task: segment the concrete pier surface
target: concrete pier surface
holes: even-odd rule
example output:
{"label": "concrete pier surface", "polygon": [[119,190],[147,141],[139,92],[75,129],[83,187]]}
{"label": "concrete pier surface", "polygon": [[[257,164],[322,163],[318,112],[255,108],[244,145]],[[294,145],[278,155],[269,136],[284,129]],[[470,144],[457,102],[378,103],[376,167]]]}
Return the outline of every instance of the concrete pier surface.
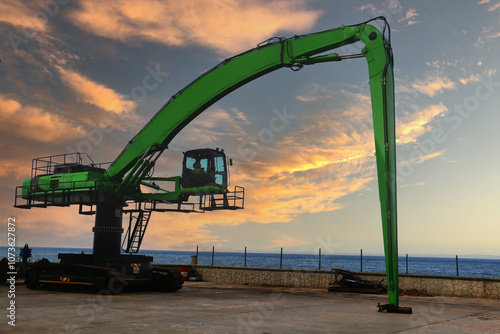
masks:
{"label": "concrete pier surface", "polygon": [[[455,333],[498,333],[500,329],[500,301],[496,300],[449,297],[418,297],[402,296],[400,305],[413,307],[413,314],[391,314],[377,312],[377,303],[386,304],[388,296],[329,292],[324,289],[255,286],[187,281],[181,291],[174,293],[146,292],[125,293],[113,296],[79,293],[29,290],[20,281],[16,285],[15,299],[7,298],[8,286],[1,285],[1,317],[0,332],[5,333],[239,333]],[[15,300],[15,327],[10,326],[7,307],[10,300]]]}

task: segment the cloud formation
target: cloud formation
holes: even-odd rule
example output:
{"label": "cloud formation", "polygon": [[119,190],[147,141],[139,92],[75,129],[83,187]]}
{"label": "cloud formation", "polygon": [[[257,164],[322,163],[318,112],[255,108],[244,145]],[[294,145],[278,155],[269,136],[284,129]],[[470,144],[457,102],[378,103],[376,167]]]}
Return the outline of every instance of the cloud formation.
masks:
{"label": "cloud formation", "polygon": [[406,26],[411,26],[419,23],[421,22],[416,19],[418,15],[418,14],[415,9],[409,9],[406,13],[404,17],[398,20],[398,22],[405,22],[406,24]]}
{"label": "cloud formation", "polygon": [[467,78],[468,77],[462,78],[460,78],[460,82],[464,85],[467,85],[469,83],[476,83],[480,81],[480,77],[479,74],[474,74],[476,75],[470,74],[471,75]]}
{"label": "cloud formation", "polygon": [[27,29],[24,31],[41,31],[43,32],[47,30],[46,22],[41,15],[36,15],[37,13],[32,10],[27,4],[16,0],[3,0],[0,4],[0,22],[7,23],[20,28]]}
{"label": "cloud formation", "polygon": [[[14,31],[22,43],[9,45],[9,50],[16,52],[6,54],[1,59],[10,66],[4,66],[6,81],[11,84],[10,91],[17,94],[8,95],[11,103],[16,101],[22,105],[2,126],[6,128],[20,124],[34,129],[18,140],[24,144],[26,139],[51,144],[62,143],[61,138],[65,139],[64,143],[70,143],[74,147],[73,139],[85,139],[85,132],[82,128],[92,131],[105,122],[110,128],[122,131],[135,130],[138,124],[144,123],[136,113],[138,103],[115,89],[108,83],[92,79],[92,74],[80,71],[81,65],[89,61],[85,53],[80,52],[59,35],[57,30],[49,28],[66,14],[57,2],[39,3],[35,1],[6,1],[1,4],[5,10],[0,13],[0,21],[12,24],[15,28],[1,26],[3,32]],[[10,108],[3,110],[4,117]],[[18,101],[30,101],[22,103]]]}
{"label": "cloud formation", "polygon": [[0,94],[0,128],[4,134],[12,134],[17,135],[22,128],[22,138],[28,138],[36,142],[47,143],[62,139],[69,139],[77,137],[82,133],[80,128],[72,125],[69,121],[52,111],[43,109],[42,107],[29,105],[24,105],[16,99]]}
{"label": "cloud formation", "polygon": [[[210,109],[194,121],[176,138],[175,147],[188,146],[202,140],[206,143],[224,143],[227,152],[231,152],[235,165],[231,171],[232,184],[245,186],[245,210],[232,213],[221,211],[203,215],[194,214],[165,218],[161,214],[155,215],[154,238],[149,240],[158,248],[160,240],[176,249],[191,247],[193,242],[204,246],[225,242],[208,234],[204,228],[212,224],[235,225],[247,222],[268,223],[287,223],[304,213],[325,212],[344,208],[337,200],[347,195],[368,189],[368,185],[375,177],[375,160],[373,154],[373,133],[371,122],[370,98],[364,94],[354,94],[344,91],[337,94],[317,85],[298,97],[309,111],[303,114],[297,114],[288,128],[274,135],[273,140],[265,143],[259,142],[249,143],[245,139],[259,136],[253,129],[247,116],[235,109],[229,111],[218,108]],[[184,240],[170,236],[167,227],[156,227],[169,221],[179,221],[182,226],[188,226],[193,235],[188,244]],[[282,238],[277,242],[281,245],[299,245],[297,240]],[[242,146],[255,150],[255,155],[248,155]],[[331,109],[340,102],[340,107]]]}
{"label": "cloud formation", "polygon": [[431,105],[425,108],[421,109],[417,106],[412,106],[413,112],[406,112],[402,118],[398,120],[397,137],[397,144],[404,144],[415,143],[420,136],[431,130],[430,123],[438,117],[442,116],[449,109],[441,103],[436,105]]}
{"label": "cloud formation", "polygon": [[56,65],[55,66],[59,73],[62,81],[71,88],[76,95],[79,102],[91,104],[100,108],[118,115],[129,113],[134,111],[137,105],[137,103],[128,99],[123,95],[104,85],[91,80],[85,76],[75,71]]}
{"label": "cloud formation", "polygon": [[27,164],[25,160],[15,159],[2,159],[0,162],[0,179],[20,179],[25,177],[31,173],[31,167]]}
{"label": "cloud formation", "polygon": [[[406,167],[416,166],[420,165],[426,161],[439,157],[441,157],[445,152],[445,150],[435,152],[424,155],[419,155],[408,160],[405,160],[398,162],[398,166],[397,164],[398,169],[402,169]],[[416,185],[422,185],[420,184],[416,183],[418,184]]]}
{"label": "cloud formation", "polygon": [[476,44],[475,42],[475,46],[479,48],[483,48],[485,44],[486,44],[500,37],[500,30],[499,32],[500,25],[499,23],[495,24],[495,25],[487,27],[483,27],[483,31],[479,34]]}
{"label": "cloud formation", "polygon": [[[227,152],[231,152],[236,165],[231,170],[233,184],[246,186],[245,210],[230,214],[226,212],[216,212],[204,215],[188,215],[188,224],[198,239],[198,244],[223,243],[223,239],[211,238],[204,228],[213,224],[236,225],[248,222],[268,223],[289,222],[304,213],[316,213],[342,209],[343,205],[339,201],[343,196],[370,190],[370,184],[376,177],[373,131],[370,96],[366,93],[354,93],[347,91],[334,91],[321,85],[311,84],[304,92],[296,97],[302,104],[303,113],[297,113],[287,128],[273,136],[269,142],[248,141],[248,138],[259,138],[259,131],[249,130],[251,124],[247,116],[237,110],[209,109],[176,138],[176,146],[188,147],[200,142],[224,143]],[[413,106],[397,120],[398,145],[414,144],[433,127],[433,123],[448,110],[442,103],[422,108]],[[444,150],[405,163],[419,164],[442,155]],[[193,247],[165,234],[165,238],[178,249]],[[283,246],[286,240],[282,239],[278,243]],[[164,220],[157,214],[155,219]]]}
{"label": "cloud formation", "polygon": [[424,79],[418,79],[413,82],[412,88],[423,94],[427,95],[431,97],[443,92],[445,90],[450,90],[455,88],[455,83],[449,79],[441,73],[437,72],[428,73]]}
{"label": "cloud formation", "polygon": [[[490,12],[494,11],[500,8],[500,2],[497,2],[490,6],[489,5],[488,12]],[[491,4],[491,0],[482,0],[478,2],[478,5],[489,4]]]}
{"label": "cloud formation", "polygon": [[306,8],[306,1],[302,0],[286,1],[282,0],[241,2],[235,1],[222,2],[207,0],[179,1],[172,0],[166,1],[150,1],[146,7],[140,3],[121,0],[103,3],[97,0],[79,2],[79,8],[73,11],[70,16],[70,21],[82,29],[96,35],[121,41],[125,43],[152,42],[175,46],[188,45],[199,45],[211,48],[222,54],[239,52],[254,47],[261,41],[270,37],[279,32],[295,32],[306,31],[312,28],[321,13]]}

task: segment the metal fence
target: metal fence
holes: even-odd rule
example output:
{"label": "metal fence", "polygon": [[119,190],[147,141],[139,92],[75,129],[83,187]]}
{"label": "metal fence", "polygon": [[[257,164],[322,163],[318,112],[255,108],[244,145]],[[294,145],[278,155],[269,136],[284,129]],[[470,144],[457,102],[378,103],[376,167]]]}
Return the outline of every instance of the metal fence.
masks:
{"label": "metal fence", "polygon": [[[246,246],[241,253],[227,252],[215,252],[215,246],[212,246],[211,252],[204,251],[200,253],[198,245],[195,254],[197,264],[211,265],[253,267],[300,269],[330,270],[332,267],[354,271],[385,272],[385,261],[383,256],[364,255],[361,248],[358,256],[352,255],[341,255],[323,254],[320,247],[317,254],[290,254],[284,253],[284,247],[280,248],[279,253],[249,253]],[[413,274],[426,274],[425,270],[421,270],[426,266],[433,270],[428,274],[447,275],[460,275],[459,264],[459,257],[457,254],[454,259],[448,258],[441,258],[411,257],[407,254],[399,257],[399,269],[400,273]],[[444,262],[447,266],[442,266]],[[451,260],[454,260],[452,265]]]}

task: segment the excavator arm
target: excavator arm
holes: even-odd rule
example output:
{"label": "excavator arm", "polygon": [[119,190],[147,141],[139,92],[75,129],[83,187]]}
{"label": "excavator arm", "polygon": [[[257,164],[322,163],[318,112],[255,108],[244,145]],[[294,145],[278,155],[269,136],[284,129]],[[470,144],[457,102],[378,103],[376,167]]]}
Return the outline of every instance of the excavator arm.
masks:
{"label": "excavator arm", "polygon": [[225,60],[199,77],[173,96],[128,144],[108,169],[107,176],[114,182],[119,183],[126,175],[131,173],[137,175],[143,173],[151,168],[144,161],[154,161],[157,155],[166,149],[171,140],[188,124],[202,112],[226,95],[249,82],[268,73],[283,67],[298,69],[304,65],[330,61],[339,61],[343,58],[335,54],[313,57],[318,54],[360,41],[365,44],[365,56],[368,60],[371,78],[386,69],[386,59],[391,55],[386,53],[386,42],[383,35],[375,27],[365,24],[355,26],[344,26],[340,28],[291,38],[272,38],[260,44],[256,48]]}
{"label": "excavator arm", "polygon": [[[129,143],[109,168],[107,174],[108,178],[116,182],[122,178],[140,181],[154,163],[157,156],[166,148],[175,135],[207,108],[226,95],[249,82],[268,73],[284,67],[296,70],[303,66],[322,62],[339,61],[346,58],[335,53],[324,55],[316,55],[361,41],[364,45],[361,53],[367,60],[369,72],[378,178],[386,262],[387,280],[390,306],[397,307],[399,302],[398,283],[397,209],[396,196],[396,158],[394,100],[393,59],[389,31],[389,39],[376,28],[366,23],[353,26],[343,26],[339,28],[288,39],[276,38],[265,41],[255,48],[241,54],[225,60],[204,74],[173,96]],[[132,182],[130,188],[137,187],[136,183]]]}

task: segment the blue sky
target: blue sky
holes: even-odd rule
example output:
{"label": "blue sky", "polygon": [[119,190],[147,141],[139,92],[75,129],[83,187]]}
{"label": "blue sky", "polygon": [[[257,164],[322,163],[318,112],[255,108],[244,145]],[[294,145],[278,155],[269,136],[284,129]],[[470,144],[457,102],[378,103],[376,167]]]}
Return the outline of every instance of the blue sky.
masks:
{"label": "blue sky", "polygon": [[[80,150],[87,153],[97,162],[113,161],[125,145],[172,95],[221,60],[256,46],[260,42],[274,36],[288,37],[358,23],[383,14],[391,24],[395,69],[398,153],[399,253],[452,255],[457,254],[500,255],[499,173],[500,75],[497,70],[500,39],[500,1],[461,1],[271,1],[215,0],[128,2],[50,0],[44,8],[36,1],[7,0],[0,3],[0,115],[1,119],[0,206],[6,216],[17,216],[19,242],[37,246],[91,247],[93,218],[77,215],[77,208],[12,209],[14,188],[30,175],[31,158]],[[183,150],[201,147],[223,147],[235,162],[232,171],[232,184],[246,187],[246,210],[199,214],[153,214],[142,248],[186,250],[216,246],[219,250],[279,251],[280,246],[289,252],[315,252],[321,247],[324,254],[359,253],[382,254],[383,249],[375,165],[367,67],[364,58],[309,66],[296,73],[284,68],[253,81],[213,105],[176,137],[156,167],[156,175],[179,175]],[[275,115],[289,115],[284,128],[265,136]],[[339,50],[344,54],[359,52],[359,44]]]}

